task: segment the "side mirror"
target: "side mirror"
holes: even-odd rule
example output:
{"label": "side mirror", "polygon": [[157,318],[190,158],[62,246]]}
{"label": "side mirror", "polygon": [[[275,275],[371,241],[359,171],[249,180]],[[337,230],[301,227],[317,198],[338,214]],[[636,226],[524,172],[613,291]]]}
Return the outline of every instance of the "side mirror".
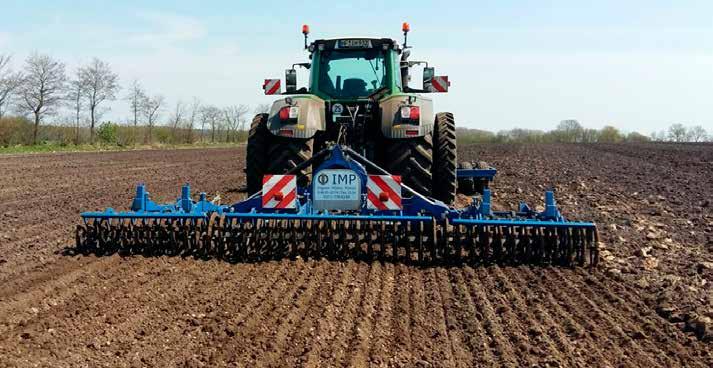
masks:
{"label": "side mirror", "polygon": [[423,89],[427,91],[431,91],[432,81],[435,71],[435,67],[424,67],[423,72]]}
{"label": "side mirror", "polygon": [[286,89],[287,93],[295,92],[297,89],[297,74],[295,69],[286,69],[285,73]]}
{"label": "side mirror", "polygon": [[265,79],[264,81],[263,88],[265,95],[270,95],[281,94],[281,83],[280,79]]}

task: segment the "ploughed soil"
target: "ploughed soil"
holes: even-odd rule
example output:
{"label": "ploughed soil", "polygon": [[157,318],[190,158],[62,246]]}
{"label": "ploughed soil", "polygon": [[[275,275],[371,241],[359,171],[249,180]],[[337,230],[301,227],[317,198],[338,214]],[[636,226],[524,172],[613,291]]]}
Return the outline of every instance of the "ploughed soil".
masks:
{"label": "ploughed soil", "polygon": [[67,256],[62,250],[73,245],[73,230],[81,211],[129,206],[136,183],[145,182],[154,198],[169,202],[178,196],[181,183],[190,182],[194,188],[229,203],[242,197],[244,154],[243,149],[219,149],[0,156],[0,366],[239,366],[469,367],[474,366],[662,366],[713,366],[713,145],[640,144],[636,145],[488,145],[460,147],[460,160],[485,160],[500,170],[494,185],[494,200],[500,209],[514,208],[520,198],[539,206],[546,188],[554,187],[563,213],[571,218],[598,222],[603,257],[598,269],[509,266],[420,268],[401,264],[291,260],[241,264],[176,257]]}

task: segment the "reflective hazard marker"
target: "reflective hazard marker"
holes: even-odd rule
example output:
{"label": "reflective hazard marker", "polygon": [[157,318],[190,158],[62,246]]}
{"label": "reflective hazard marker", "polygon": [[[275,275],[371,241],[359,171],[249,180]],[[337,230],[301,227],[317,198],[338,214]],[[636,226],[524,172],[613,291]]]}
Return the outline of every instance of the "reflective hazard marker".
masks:
{"label": "reflective hazard marker", "polygon": [[265,95],[269,95],[280,94],[281,92],[281,83],[280,79],[265,79],[264,82],[263,87]]}
{"label": "reflective hazard marker", "polygon": [[401,177],[393,175],[369,175],[367,183],[367,209],[386,210],[402,210],[401,191]]}
{"label": "reflective hazard marker", "polygon": [[263,177],[262,198],[262,207],[269,209],[295,209],[297,204],[296,187],[296,175],[266,175]]}
{"label": "reflective hazard marker", "polygon": [[431,80],[431,88],[430,88],[432,92],[447,92],[450,85],[450,83],[448,80],[448,76],[433,76]]}

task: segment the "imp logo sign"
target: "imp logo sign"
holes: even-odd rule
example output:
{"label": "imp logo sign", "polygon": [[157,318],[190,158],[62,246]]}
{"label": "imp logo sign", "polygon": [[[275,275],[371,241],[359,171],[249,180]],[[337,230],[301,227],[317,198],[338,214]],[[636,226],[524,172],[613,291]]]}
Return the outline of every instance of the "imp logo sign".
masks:
{"label": "imp logo sign", "polygon": [[313,193],[313,208],[317,210],[356,210],[360,208],[361,204],[361,199],[362,185],[360,177],[355,171],[347,169],[324,169],[318,173],[312,189]]}

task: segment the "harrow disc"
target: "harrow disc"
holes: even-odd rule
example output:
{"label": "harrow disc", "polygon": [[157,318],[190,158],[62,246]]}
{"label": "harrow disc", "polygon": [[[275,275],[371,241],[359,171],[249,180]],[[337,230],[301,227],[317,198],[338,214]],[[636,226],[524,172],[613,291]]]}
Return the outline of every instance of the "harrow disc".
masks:
{"label": "harrow disc", "polygon": [[565,227],[547,228],[531,226],[499,226],[495,225],[481,226],[474,226],[458,224],[453,227],[452,238],[448,241],[449,246],[446,251],[448,258],[458,261],[465,261],[476,264],[525,264],[556,265],[566,266],[577,265],[583,266],[587,264],[594,265],[598,262],[598,252],[596,230],[588,228],[569,228]]}
{"label": "harrow disc", "polygon": [[153,256],[166,255],[170,256],[181,255],[209,255],[211,251],[205,248],[211,246],[212,242],[204,236],[209,232],[205,220],[183,219],[141,218],[143,219],[89,219],[82,225],[78,225],[75,232],[76,248],[79,252],[85,254],[108,255],[116,253],[123,255],[132,255],[139,254],[147,256]]}
{"label": "harrow disc", "polygon": [[425,229],[433,226],[431,222],[414,221],[400,222],[394,221],[295,219],[252,219],[224,218],[222,226],[215,231],[212,240],[216,245],[217,257],[235,262],[244,261],[250,262],[286,258],[325,258],[330,259],[391,260],[402,261],[423,260],[425,247],[433,247],[435,242],[433,235],[429,236]]}

